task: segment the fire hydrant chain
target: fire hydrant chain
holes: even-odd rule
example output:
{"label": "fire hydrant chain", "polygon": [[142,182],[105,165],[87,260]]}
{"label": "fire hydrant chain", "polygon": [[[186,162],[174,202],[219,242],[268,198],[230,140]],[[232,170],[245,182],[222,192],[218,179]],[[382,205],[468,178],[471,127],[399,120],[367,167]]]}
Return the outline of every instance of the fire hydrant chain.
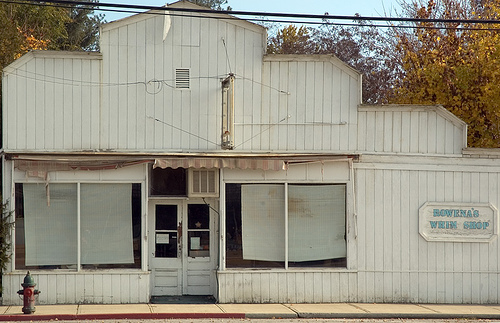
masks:
{"label": "fire hydrant chain", "polygon": [[20,285],[24,288],[16,293],[20,294],[18,295],[23,295],[23,306],[22,310],[24,314],[29,314],[34,313],[36,309],[35,306],[35,296],[41,292],[35,288],[36,284],[31,276],[29,270],[24,278],[24,282]]}

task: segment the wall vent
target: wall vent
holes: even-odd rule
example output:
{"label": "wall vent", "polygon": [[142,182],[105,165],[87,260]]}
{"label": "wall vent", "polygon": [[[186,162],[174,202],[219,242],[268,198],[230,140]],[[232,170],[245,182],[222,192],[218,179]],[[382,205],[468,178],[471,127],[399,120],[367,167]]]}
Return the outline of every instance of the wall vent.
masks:
{"label": "wall vent", "polygon": [[218,169],[190,169],[189,184],[189,196],[206,197],[218,197]]}
{"label": "wall vent", "polygon": [[189,89],[190,87],[190,70],[187,68],[177,68],[175,72],[175,85],[176,89]]}

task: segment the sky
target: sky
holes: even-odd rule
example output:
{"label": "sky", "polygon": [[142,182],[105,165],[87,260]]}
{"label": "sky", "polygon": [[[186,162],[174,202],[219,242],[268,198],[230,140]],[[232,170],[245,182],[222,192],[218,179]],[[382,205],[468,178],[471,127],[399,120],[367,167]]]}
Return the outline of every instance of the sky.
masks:
{"label": "sky", "polygon": [[[323,15],[323,14],[352,16],[357,13],[363,16],[374,16],[378,17],[394,15],[394,11],[399,8],[396,0],[228,0],[228,4],[233,10],[238,11],[279,12],[288,13],[311,14]],[[110,3],[140,5],[155,6],[163,6],[166,0],[100,0],[104,3]],[[107,22],[123,18],[131,14],[105,12]],[[174,0],[169,0],[168,3],[176,2]]]}

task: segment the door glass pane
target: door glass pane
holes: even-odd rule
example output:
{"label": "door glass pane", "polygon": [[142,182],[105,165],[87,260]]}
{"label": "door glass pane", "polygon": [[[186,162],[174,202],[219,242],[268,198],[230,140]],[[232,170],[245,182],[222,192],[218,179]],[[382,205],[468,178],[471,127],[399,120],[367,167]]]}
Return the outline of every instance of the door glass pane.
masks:
{"label": "door glass pane", "polygon": [[156,205],[156,230],[177,230],[177,224],[178,226],[177,217],[177,205]]}
{"label": "door glass pane", "polygon": [[209,229],[209,206],[205,204],[188,204],[188,229]]}
{"label": "door glass pane", "polygon": [[155,257],[164,258],[178,258],[178,233],[177,229],[178,225],[177,216],[177,205],[156,205],[155,221],[156,219],[155,228]]}
{"label": "door glass pane", "polygon": [[209,247],[210,243],[209,238],[209,231],[188,231],[188,237],[189,257],[209,257]]}
{"label": "door glass pane", "polygon": [[189,257],[209,257],[210,255],[209,249],[210,243],[209,223],[210,219],[210,208],[208,204],[188,204],[188,253]]}

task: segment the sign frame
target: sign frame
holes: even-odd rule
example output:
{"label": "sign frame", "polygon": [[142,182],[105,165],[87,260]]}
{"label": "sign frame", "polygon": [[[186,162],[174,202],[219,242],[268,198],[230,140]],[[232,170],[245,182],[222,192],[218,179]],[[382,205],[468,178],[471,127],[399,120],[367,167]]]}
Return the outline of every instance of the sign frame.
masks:
{"label": "sign frame", "polygon": [[488,243],[497,238],[498,234],[498,209],[490,203],[471,203],[449,202],[427,202],[419,208],[419,234],[427,241],[458,242],[484,242]]}

